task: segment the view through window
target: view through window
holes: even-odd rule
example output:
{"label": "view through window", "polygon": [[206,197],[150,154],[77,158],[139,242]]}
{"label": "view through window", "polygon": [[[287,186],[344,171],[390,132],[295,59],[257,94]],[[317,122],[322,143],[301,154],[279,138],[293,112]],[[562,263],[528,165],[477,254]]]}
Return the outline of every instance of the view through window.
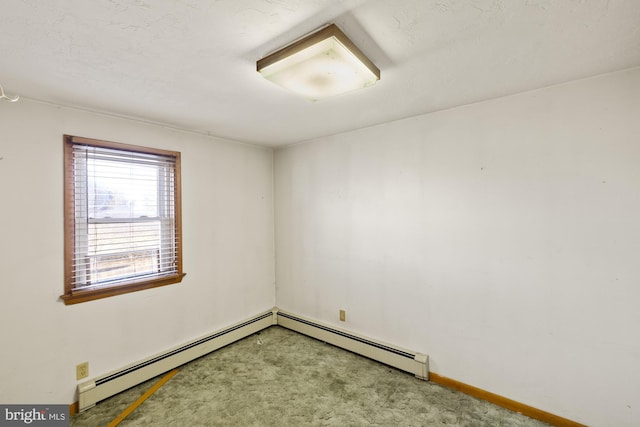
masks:
{"label": "view through window", "polygon": [[180,153],[75,137],[66,135],[65,140],[65,272],[66,278],[64,299],[67,304],[178,282],[182,279],[180,220]]}

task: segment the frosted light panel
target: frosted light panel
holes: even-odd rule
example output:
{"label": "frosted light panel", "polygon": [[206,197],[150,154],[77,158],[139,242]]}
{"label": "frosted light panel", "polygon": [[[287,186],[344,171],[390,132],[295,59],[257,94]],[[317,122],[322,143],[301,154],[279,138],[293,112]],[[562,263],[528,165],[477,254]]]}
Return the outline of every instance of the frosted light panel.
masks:
{"label": "frosted light panel", "polygon": [[334,36],[333,36],[259,70],[263,76],[273,82],[289,90],[302,95],[311,100],[317,100],[363,88],[374,84],[379,78],[368,68]]}

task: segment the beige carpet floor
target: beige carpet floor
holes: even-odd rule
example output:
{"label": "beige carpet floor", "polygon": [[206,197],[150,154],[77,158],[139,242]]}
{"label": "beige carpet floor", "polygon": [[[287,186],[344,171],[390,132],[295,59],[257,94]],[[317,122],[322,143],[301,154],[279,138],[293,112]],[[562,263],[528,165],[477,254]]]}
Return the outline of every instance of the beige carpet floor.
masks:
{"label": "beige carpet floor", "polygon": [[[120,426],[489,426],[542,426],[546,424],[429,382],[419,380],[411,375],[278,326],[273,326],[179,368],[179,372],[123,421]],[[106,426],[156,382],[158,378],[123,392],[72,418],[71,426]]]}

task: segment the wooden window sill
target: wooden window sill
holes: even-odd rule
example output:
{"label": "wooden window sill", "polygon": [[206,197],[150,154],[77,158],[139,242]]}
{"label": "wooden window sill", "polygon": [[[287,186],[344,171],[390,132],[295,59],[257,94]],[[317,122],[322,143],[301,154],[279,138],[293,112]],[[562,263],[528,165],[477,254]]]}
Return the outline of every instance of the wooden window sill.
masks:
{"label": "wooden window sill", "polygon": [[160,278],[109,287],[94,289],[84,289],[72,290],[70,293],[62,295],[60,298],[64,301],[65,305],[69,305],[114,296],[167,285],[180,283],[186,273],[178,274]]}

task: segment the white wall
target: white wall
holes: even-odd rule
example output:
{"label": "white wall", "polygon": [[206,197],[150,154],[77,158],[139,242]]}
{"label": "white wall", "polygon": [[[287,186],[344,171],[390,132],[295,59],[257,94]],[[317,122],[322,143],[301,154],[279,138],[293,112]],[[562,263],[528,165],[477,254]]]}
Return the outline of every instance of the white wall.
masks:
{"label": "white wall", "polygon": [[[255,147],[116,118],[52,106],[24,99],[14,104],[0,103],[0,285],[0,403],[71,403],[76,400],[75,365],[86,360],[90,365],[90,377],[95,377],[274,307],[273,186],[272,150]],[[59,299],[63,291],[63,133],[174,150],[182,152],[183,246],[184,269],[187,274],[182,283],[66,307]]]}
{"label": "white wall", "polygon": [[[276,199],[277,299],[278,307],[429,354],[432,371],[566,417],[593,425],[640,425],[640,271],[637,260],[640,244],[640,68],[617,73],[414,118],[293,146],[276,152]],[[111,117],[24,100],[14,104],[0,103],[0,362],[0,403],[70,403],[76,399],[75,364],[89,360],[91,378],[273,307],[274,303],[272,152],[268,150]],[[182,151],[184,267],[187,274],[183,283],[66,307],[58,298],[63,290],[62,133]],[[347,324],[338,322],[338,309],[347,309]]]}
{"label": "white wall", "polygon": [[[429,354],[431,371],[577,421],[600,426],[640,426],[640,97],[640,68],[629,70],[315,140],[275,151],[277,304],[281,308]],[[338,309],[347,309],[347,324],[338,321]]]}

